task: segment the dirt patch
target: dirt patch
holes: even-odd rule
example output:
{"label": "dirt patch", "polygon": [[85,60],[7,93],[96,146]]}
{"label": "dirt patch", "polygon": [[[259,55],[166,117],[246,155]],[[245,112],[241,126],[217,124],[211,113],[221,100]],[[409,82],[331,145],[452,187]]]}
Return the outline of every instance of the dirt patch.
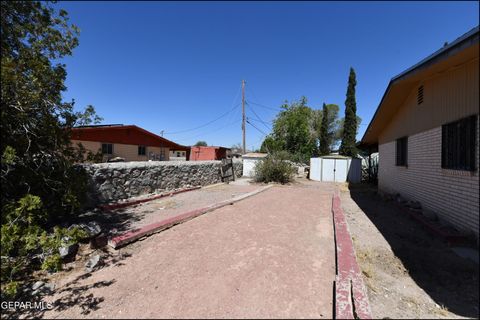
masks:
{"label": "dirt patch", "polygon": [[104,211],[98,211],[83,217],[81,221],[86,222],[92,220],[100,223],[107,236],[111,237],[132,230],[138,229],[146,225],[160,221],[180,214],[189,211],[207,206],[213,203],[224,201],[258,189],[260,185],[251,184],[243,179],[238,179],[239,183],[234,183],[226,184],[222,183],[208,186],[199,189],[173,195],[126,207]]}
{"label": "dirt patch", "polygon": [[182,202],[170,199],[165,200],[161,201],[160,201],[152,205],[151,209],[154,210],[162,210],[176,208],[182,205]]}
{"label": "dirt patch", "polygon": [[349,189],[340,187],[342,203],[354,244],[358,260],[368,291],[374,318],[444,318],[479,317],[478,301],[479,297],[479,266],[472,261],[457,256],[441,239],[434,237],[390,202],[386,202],[379,197],[374,187],[356,187]]}
{"label": "dirt patch", "polygon": [[[98,281],[86,285],[82,282],[90,278],[93,274],[99,270],[107,268],[117,268],[124,265],[126,259],[131,257],[135,247],[123,248],[120,250],[114,250],[107,247],[100,249],[92,249],[89,244],[81,243],[74,261],[64,264],[62,270],[55,273],[51,273],[41,270],[37,271],[32,274],[29,282],[29,286],[36,281],[40,280],[51,286],[53,292],[42,295],[31,295],[26,293],[18,297],[16,301],[23,303],[32,303],[42,304],[43,308],[19,308],[15,310],[2,308],[1,319],[24,319],[43,318],[49,307],[46,302],[47,300],[56,312],[61,314],[64,311],[74,306],[80,308],[82,316],[87,316],[92,310],[96,310],[103,301],[103,297],[96,296],[88,292],[89,289],[105,287],[109,286],[116,282],[116,279],[111,279],[107,281]],[[88,260],[95,255],[100,255],[100,264],[92,271],[87,271],[85,267]],[[51,299],[52,295],[59,295],[60,293],[61,297],[56,299]]]}

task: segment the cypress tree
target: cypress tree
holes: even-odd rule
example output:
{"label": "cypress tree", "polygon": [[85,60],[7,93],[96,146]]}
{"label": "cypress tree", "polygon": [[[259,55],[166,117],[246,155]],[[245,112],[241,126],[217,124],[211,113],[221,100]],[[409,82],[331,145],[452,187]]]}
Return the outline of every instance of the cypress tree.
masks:
{"label": "cypress tree", "polygon": [[357,152],[355,144],[356,144],[357,119],[356,114],[356,102],[355,95],[356,77],[354,69],[350,67],[350,71],[346,96],[345,107],[345,113],[343,133],[341,145],[339,151],[340,155],[351,156],[356,156]]}
{"label": "cypress tree", "polygon": [[322,115],[322,119],[320,131],[320,140],[319,138],[320,146],[320,155],[328,155],[330,152],[329,146],[328,127],[328,110],[324,102],[323,106]]}

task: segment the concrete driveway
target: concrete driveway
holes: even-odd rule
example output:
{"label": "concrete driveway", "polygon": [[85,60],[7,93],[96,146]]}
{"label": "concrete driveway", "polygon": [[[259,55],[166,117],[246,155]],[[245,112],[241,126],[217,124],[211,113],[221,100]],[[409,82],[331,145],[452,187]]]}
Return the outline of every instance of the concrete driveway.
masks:
{"label": "concrete driveway", "polygon": [[335,257],[331,205],[332,190],[312,184],[297,184],[292,186],[276,186],[257,195],[234,204],[211,212],[121,249],[116,258],[103,268],[90,274],[70,275],[48,300],[54,304],[54,309],[42,315],[46,318],[280,318],[332,318],[332,286],[335,276]]}

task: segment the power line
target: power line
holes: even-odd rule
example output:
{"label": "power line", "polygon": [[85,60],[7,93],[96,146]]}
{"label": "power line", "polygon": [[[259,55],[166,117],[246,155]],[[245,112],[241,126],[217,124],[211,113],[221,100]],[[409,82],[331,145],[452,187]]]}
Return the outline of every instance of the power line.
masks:
{"label": "power line", "polygon": [[242,143],[243,153],[246,153],[246,128],[245,123],[246,119],[245,112],[245,80],[242,80]]}
{"label": "power line", "polygon": [[[217,118],[199,126],[189,129],[172,132],[166,132],[163,134],[169,134],[169,135],[173,134],[177,134],[187,132],[193,131],[204,127],[224,117],[230,113],[237,108],[240,104],[241,103],[239,103],[234,106],[234,107]],[[240,91],[240,86],[238,90],[234,99],[232,103],[232,105],[234,104],[238,96]]]}
{"label": "power line", "polygon": [[260,129],[258,128],[254,125],[248,120],[245,121],[252,126],[254,128],[265,136],[269,135],[267,134]]}
{"label": "power line", "polygon": [[[230,114],[227,119],[224,120],[227,122],[231,122],[234,118],[235,120],[240,113],[241,115],[241,108],[239,108],[237,107],[234,112],[230,113]],[[239,106],[241,102],[239,102],[235,105],[238,106]]]}
{"label": "power line", "polygon": [[199,137],[208,135],[212,133],[217,132],[241,121],[238,119],[236,120],[218,128],[214,130],[206,132],[206,133],[197,134],[197,135],[189,137],[190,138],[177,139],[174,141],[184,141],[192,139]]}
{"label": "power line", "polygon": [[247,119],[262,123],[266,126],[268,130],[272,129],[267,126],[271,124],[268,123],[263,121],[263,120],[252,118],[247,117]]}
{"label": "power line", "polygon": [[272,128],[270,128],[265,124],[268,122],[263,121],[254,110],[255,109],[251,108],[250,109],[254,114],[258,120],[259,121],[268,129],[266,130],[270,130]]}
{"label": "power line", "polygon": [[251,103],[258,106],[271,110],[278,111],[276,112],[280,111],[284,111],[283,110],[279,108],[275,108],[267,106],[254,102],[250,100],[249,99],[249,103]]}
{"label": "power line", "polygon": [[[258,128],[248,120],[253,120],[261,122],[270,132],[271,128],[267,127],[272,125],[270,121],[270,123],[263,121],[260,117],[255,111],[253,107],[250,107],[250,109],[254,114],[257,119],[253,119],[247,118],[247,123],[249,124],[263,135],[263,138],[261,135],[257,142],[260,142],[264,137],[268,136],[267,134]],[[272,110],[278,113],[279,112],[283,110],[281,109],[273,108],[265,105],[248,100],[247,105],[251,106],[250,105],[249,101],[250,102],[255,105],[259,106],[266,109]],[[257,100],[257,97],[250,85],[249,87],[249,91]]]}
{"label": "power line", "polygon": [[170,134],[168,135],[176,134],[193,131],[207,126],[216,121],[226,116],[237,108],[240,104],[237,104],[237,105],[225,113],[218,117],[202,125],[189,129],[173,132],[166,132],[163,134]]}
{"label": "power line", "polygon": [[[253,95],[256,100],[259,100],[254,91],[253,88],[249,87],[249,92]],[[257,103],[257,104],[269,109],[277,111],[282,109],[280,109],[274,108],[262,105]]]}
{"label": "power line", "polygon": [[[268,109],[276,111],[282,111],[282,109],[280,108],[275,108],[267,106],[264,105],[259,103],[253,102],[252,103],[265,108]],[[248,90],[256,100],[259,100],[252,87],[250,86],[248,89]]]}

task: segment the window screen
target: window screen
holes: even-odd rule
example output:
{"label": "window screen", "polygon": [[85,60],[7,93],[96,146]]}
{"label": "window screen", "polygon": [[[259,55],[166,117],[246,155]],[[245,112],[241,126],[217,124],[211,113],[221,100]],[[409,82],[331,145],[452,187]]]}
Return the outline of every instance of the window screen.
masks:
{"label": "window screen", "polygon": [[407,166],[407,159],[408,141],[407,137],[403,137],[401,138],[396,140],[396,165],[399,166]]}
{"label": "window screen", "polygon": [[454,122],[446,124],[442,126],[442,168],[460,170],[475,171],[475,147],[476,125],[477,116],[471,116]]}
{"label": "window screen", "polygon": [[111,155],[113,154],[113,144],[111,144],[103,143],[102,146],[102,154],[106,154]]}

